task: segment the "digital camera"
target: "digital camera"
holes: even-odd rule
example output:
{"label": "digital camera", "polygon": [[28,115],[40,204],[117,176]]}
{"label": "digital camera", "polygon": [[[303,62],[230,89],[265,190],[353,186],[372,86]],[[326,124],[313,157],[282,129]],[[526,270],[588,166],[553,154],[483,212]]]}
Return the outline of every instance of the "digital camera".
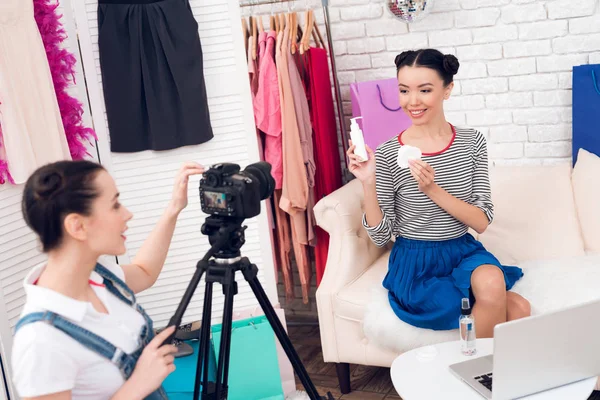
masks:
{"label": "digital camera", "polygon": [[232,163],[222,163],[214,165],[204,172],[199,184],[200,200],[202,211],[208,214],[217,216],[246,219],[259,215],[260,211],[260,201],[266,199],[272,195],[275,187],[275,181],[271,174],[271,165],[265,161],[248,165],[242,172],[239,165]]}

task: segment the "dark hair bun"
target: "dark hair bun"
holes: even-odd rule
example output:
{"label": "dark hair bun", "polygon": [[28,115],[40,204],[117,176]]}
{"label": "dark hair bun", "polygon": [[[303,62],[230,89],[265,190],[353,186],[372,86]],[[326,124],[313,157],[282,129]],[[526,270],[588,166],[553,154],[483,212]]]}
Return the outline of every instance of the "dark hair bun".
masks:
{"label": "dark hair bun", "polygon": [[34,196],[38,199],[48,200],[58,193],[63,189],[65,185],[64,178],[58,171],[54,170],[49,170],[44,174],[40,174],[34,182],[33,185]]}
{"label": "dark hair bun", "polygon": [[410,50],[408,51],[404,51],[396,56],[395,59],[395,64],[398,69],[406,59],[409,56],[414,53],[416,52],[414,51]]}
{"label": "dark hair bun", "polygon": [[456,75],[459,69],[460,64],[458,60],[454,55],[450,54],[446,54],[443,58],[443,65],[445,70],[452,75]]}
{"label": "dark hair bun", "polygon": [[26,223],[39,237],[43,247],[43,251],[47,252],[55,249],[60,245],[64,235],[63,228],[64,218],[70,213],[77,213],[83,215],[90,215],[93,200],[98,197],[99,192],[94,183],[95,175],[104,168],[99,164],[89,161],[60,161],[39,167],[28,179],[23,190],[22,207],[23,216]]}

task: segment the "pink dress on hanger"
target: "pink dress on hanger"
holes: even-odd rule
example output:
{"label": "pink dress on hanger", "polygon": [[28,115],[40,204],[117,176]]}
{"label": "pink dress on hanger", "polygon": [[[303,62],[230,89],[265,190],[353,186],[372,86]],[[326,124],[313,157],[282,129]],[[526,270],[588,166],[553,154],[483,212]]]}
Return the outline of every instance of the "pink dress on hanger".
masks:
{"label": "pink dress on hanger", "polygon": [[0,124],[2,128],[2,142],[5,160],[8,164],[9,171],[15,183],[23,183],[35,169],[44,164],[60,160],[72,160],[65,133],[49,66],[42,40],[34,16],[33,0],[1,0],[0,5]]}
{"label": "pink dress on hanger", "polygon": [[259,66],[258,89],[254,101],[254,112],[256,125],[261,131],[265,133],[265,161],[269,162],[272,166],[271,174],[275,180],[275,189],[282,189],[283,171],[282,138],[282,118],[280,106],[280,98],[277,68],[274,60],[277,34],[275,32],[263,33],[259,34],[259,52],[261,47],[265,46],[264,56],[261,57]]}

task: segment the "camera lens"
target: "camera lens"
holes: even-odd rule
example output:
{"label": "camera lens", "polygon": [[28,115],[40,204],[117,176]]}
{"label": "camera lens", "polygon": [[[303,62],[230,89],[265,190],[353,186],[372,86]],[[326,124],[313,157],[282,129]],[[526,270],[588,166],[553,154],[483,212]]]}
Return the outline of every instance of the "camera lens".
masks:
{"label": "camera lens", "polygon": [[271,174],[272,167],[269,163],[261,161],[247,166],[244,171],[247,173],[252,175],[259,183],[259,188],[260,192],[261,200],[264,200],[271,196],[275,188],[275,181]]}

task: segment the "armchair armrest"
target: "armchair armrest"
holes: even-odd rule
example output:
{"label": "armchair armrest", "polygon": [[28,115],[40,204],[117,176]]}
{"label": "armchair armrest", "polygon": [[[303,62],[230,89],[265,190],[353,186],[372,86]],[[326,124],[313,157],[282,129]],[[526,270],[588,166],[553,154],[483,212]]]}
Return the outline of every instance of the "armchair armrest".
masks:
{"label": "armchair armrest", "polygon": [[358,180],[353,180],[319,201],[314,208],[316,223],[330,235],[327,261],[324,275],[316,292],[316,296],[324,361],[329,362],[340,362],[337,346],[333,300],[339,291],[362,274],[383,254],[388,250],[389,246],[378,247],[372,242],[362,224],[362,218],[364,199],[362,187]]}
{"label": "armchair armrest", "polygon": [[335,293],[353,280],[366,270],[379,257],[387,250],[386,246],[379,248],[372,242],[362,224],[362,216],[364,208],[364,196],[361,184],[355,179],[319,201],[314,207],[314,211],[317,224],[329,234],[330,239],[326,269],[319,288],[325,288],[329,291]]}

